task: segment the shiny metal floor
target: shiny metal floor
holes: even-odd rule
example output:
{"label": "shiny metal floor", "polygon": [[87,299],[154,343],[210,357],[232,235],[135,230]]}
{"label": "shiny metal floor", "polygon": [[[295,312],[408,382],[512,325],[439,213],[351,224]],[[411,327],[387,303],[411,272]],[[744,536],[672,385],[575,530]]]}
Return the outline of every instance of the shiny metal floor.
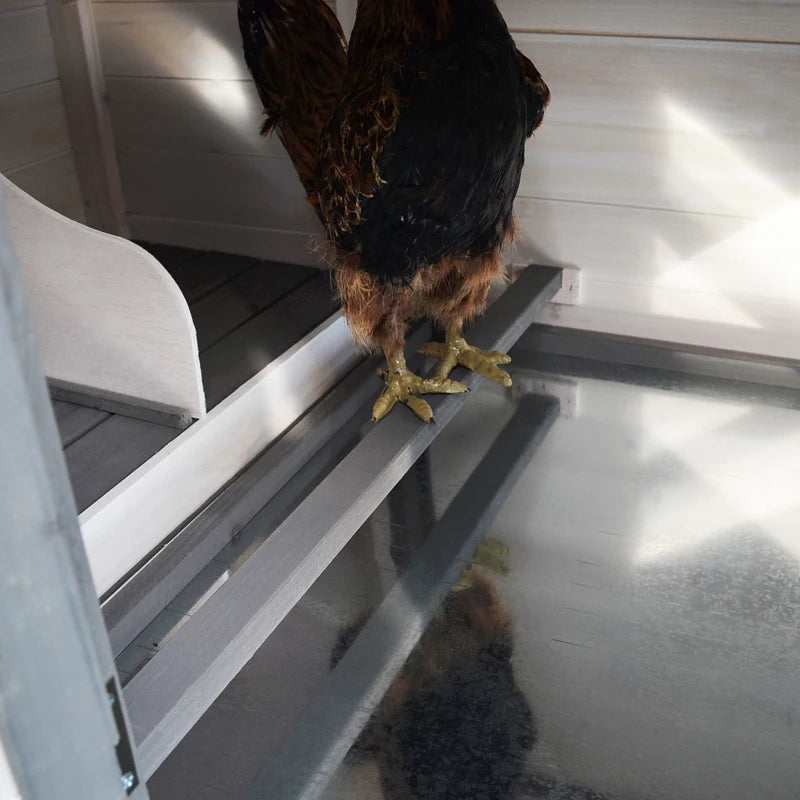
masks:
{"label": "shiny metal floor", "polygon": [[[471,572],[440,588],[438,609],[401,597],[411,611],[396,629],[382,622],[408,576],[426,574],[417,558],[435,550],[445,511],[483,460],[504,427],[518,417],[525,386],[542,386],[517,372],[518,395],[483,386],[156,773],[148,787],[155,800],[296,797],[280,788],[290,772],[307,768],[309,752],[321,753],[304,797],[404,800],[408,798],[546,798],[550,800],[797,800],[800,796],[800,581],[800,411],[739,396],[654,388],[586,377],[545,379],[561,396],[561,413],[492,518],[489,548],[477,553]],[[382,647],[380,679],[362,687],[367,662]],[[395,643],[418,627],[419,636],[404,649]],[[346,655],[365,652],[360,665]]]}

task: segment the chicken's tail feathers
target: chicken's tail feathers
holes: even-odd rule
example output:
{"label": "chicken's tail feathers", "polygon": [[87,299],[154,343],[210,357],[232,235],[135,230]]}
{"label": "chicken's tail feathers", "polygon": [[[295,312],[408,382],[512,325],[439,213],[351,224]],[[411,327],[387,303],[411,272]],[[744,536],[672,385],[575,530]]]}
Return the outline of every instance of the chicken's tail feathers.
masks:
{"label": "chicken's tail feathers", "polygon": [[246,63],[252,75],[266,116],[261,131],[264,135],[276,129],[297,171],[312,205],[318,209],[315,181],[319,137],[324,123],[329,117],[340,92],[346,65],[346,40],[337,18],[323,0],[238,0],[238,18]]}

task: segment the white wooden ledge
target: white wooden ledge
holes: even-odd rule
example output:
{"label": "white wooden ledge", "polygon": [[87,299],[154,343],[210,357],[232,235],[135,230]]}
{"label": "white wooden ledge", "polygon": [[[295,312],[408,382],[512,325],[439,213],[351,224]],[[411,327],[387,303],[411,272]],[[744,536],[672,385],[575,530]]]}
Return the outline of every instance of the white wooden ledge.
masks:
{"label": "white wooden ledge", "polygon": [[132,404],[166,406],[186,411],[193,417],[202,417],[206,410],[195,330],[189,309],[180,289],[161,264],[147,252],[128,240],[102,233],[63,216],[35,200],[1,175],[0,190],[5,194],[12,239],[18,254],[44,373],[47,377],[81,388],[90,394],[92,390],[127,397]]}

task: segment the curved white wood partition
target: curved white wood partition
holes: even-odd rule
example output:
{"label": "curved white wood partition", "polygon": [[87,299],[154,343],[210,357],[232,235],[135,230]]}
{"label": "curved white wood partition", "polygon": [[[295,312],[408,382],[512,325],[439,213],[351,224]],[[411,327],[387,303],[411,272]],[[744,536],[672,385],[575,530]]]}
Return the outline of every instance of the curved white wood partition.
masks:
{"label": "curved white wood partition", "polygon": [[100,232],[69,219],[44,206],[0,174],[0,190],[4,191],[11,232],[22,270],[43,369],[45,376],[92,390],[126,396],[133,403],[165,405],[180,409],[199,419],[206,411],[195,329],[187,303],[174,280],[154,257],[132,242]]}

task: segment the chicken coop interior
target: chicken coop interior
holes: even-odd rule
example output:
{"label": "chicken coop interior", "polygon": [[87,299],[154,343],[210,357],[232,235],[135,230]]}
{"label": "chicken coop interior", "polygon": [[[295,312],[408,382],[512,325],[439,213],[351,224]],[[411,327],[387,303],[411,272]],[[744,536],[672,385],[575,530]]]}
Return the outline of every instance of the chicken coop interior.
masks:
{"label": "chicken coop interior", "polygon": [[[540,125],[527,140],[513,211],[516,238],[503,246],[484,314],[464,321],[470,350],[493,361],[487,368],[459,360],[443,393],[401,398],[378,423],[372,420],[396,362],[354,344],[354,314],[322,216],[336,205],[310,202],[282,123],[315,104],[312,90],[283,104],[277,130],[263,136],[264,92],[244,53],[236,0],[0,0],[0,700],[0,800],[675,800],[800,800],[800,1],[784,0],[495,0],[523,64],[533,62],[551,94]],[[309,0],[302,13],[335,14],[346,41],[384,42],[367,9],[425,17],[419,9],[484,8],[490,0],[328,0],[326,9]],[[294,0],[239,0],[238,8],[296,9],[280,18],[299,37],[277,61],[282,91],[314,75],[314,46]],[[401,352],[424,385],[442,379],[424,342],[452,338],[446,312],[410,325]],[[344,172],[320,150],[312,183]],[[393,136],[413,127],[401,92]],[[380,46],[368,80],[382,81]],[[360,194],[366,207],[389,180]],[[355,43],[345,67],[358,78]],[[421,68],[407,95],[429,78]],[[277,47],[280,25],[263,40]]]}

